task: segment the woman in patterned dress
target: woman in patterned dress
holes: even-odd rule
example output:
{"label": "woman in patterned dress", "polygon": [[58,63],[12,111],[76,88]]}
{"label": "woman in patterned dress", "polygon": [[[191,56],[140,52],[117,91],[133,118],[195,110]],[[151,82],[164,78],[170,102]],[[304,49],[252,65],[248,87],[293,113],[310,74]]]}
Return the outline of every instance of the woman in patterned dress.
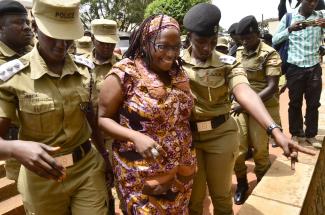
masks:
{"label": "woman in patterned dress", "polygon": [[175,19],[165,15],[156,15],[145,19],[131,39],[131,44],[125,55],[125,59],[114,65],[110,73],[104,82],[99,101],[99,123],[103,131],[116,139],[113,145],[113,167],[117,182],[117,188],[125,205],[128,214],[188,214],[187,208],[191,192],[192,180],[196,165],[195,153],[191,147],[192,140],[189,122],[193,101],[190,91],[189,80],[182,68],[179,53],[181,45],[179,25]]}

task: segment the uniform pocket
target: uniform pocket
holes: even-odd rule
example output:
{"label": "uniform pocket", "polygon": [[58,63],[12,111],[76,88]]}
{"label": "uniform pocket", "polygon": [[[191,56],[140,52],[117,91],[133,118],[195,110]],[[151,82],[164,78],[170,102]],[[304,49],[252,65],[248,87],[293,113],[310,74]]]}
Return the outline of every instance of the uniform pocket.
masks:
{"label": "uniform pocket", "polygon": [[42,133],[51,134],[56,130],[55,121],[59,116],[55,117],[55,106],[54,102],[52,98],[26,98],[24,99],[20,99],[19,102],[20,118],[22,126],[22,130],[31,131],[38,133]]}
{"label": "uniform pocket", "polygon": [[218,88],[219,87],[224,85],[225,83],[225,76],[224,71],[219,69],[213,68],[208,68],[210,69],[205,68],[203,69],[199,69],[195,71],[195,80],[199,82],[202,85],[206,87]]}

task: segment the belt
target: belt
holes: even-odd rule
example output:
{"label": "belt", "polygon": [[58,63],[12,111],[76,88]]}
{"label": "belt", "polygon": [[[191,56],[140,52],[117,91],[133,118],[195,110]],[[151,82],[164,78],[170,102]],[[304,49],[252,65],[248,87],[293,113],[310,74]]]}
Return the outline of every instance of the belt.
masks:
{"label": "belt", "polygon": [[71,153],[55,157],[56,161],[62,165],[64,167],[68,167],[72,166],[76,163],[81,160],[90,152],[91,148],[91,144],[89,140],[86,141],[86,142],[80,145],[74,149]]}
{"label": "belt", "polygon": [[87,141],[74,149],[72,153],[73,161],[75,163],[81,160],[90,152],[91,148],[91,144],[89,140],[87,140]]}
{"label": "belt", "polygon": [[225,115],[220,115],[210,120],[206,121],[204,121],[190,122],[191,130],[195,132],[199,132],[212,130],[218,127],[229,119],[229,114],[223,114]]}

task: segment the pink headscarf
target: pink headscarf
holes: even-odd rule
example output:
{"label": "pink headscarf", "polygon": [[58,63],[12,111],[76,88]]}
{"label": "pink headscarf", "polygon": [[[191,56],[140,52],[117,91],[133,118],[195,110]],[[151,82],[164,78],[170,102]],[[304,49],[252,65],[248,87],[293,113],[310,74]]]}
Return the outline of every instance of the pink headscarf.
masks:
{"label": "pink headscarf", "polygon": [[158,15],[150,21],[151,22],[146,25],[149,25],[147,34],[144,34],[142,38],[143,41],[147,40],[149,37],[162,30],[166,28],[173,28],[180,32],[180,28],[178,22],[173,18],[169,16],[165,15]]}

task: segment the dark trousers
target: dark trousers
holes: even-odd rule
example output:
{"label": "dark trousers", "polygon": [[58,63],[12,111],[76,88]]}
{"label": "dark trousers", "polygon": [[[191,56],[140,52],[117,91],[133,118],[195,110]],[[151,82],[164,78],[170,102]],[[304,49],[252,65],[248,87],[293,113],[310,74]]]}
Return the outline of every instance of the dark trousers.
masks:
{"label": "dark trousers", "polygon": [[[289,130],[292,136],[297,136],[302,137],[304,136],[308,138],[316,136],[318,131],[318,118],[319,114],[318,109],[320,106],[320,97],[322,89],[322,67],[318,64],[312,67],[307,68],[303,68],[290,64],[287,70],[286,76],[287,82],[287,86],[289,90],[289,111],[288,109],[289,117]],[[304,95],[306,102],[306,109],[305,122],[306,128],[304,133],[303,126],[302,106],[303,100]]]}

